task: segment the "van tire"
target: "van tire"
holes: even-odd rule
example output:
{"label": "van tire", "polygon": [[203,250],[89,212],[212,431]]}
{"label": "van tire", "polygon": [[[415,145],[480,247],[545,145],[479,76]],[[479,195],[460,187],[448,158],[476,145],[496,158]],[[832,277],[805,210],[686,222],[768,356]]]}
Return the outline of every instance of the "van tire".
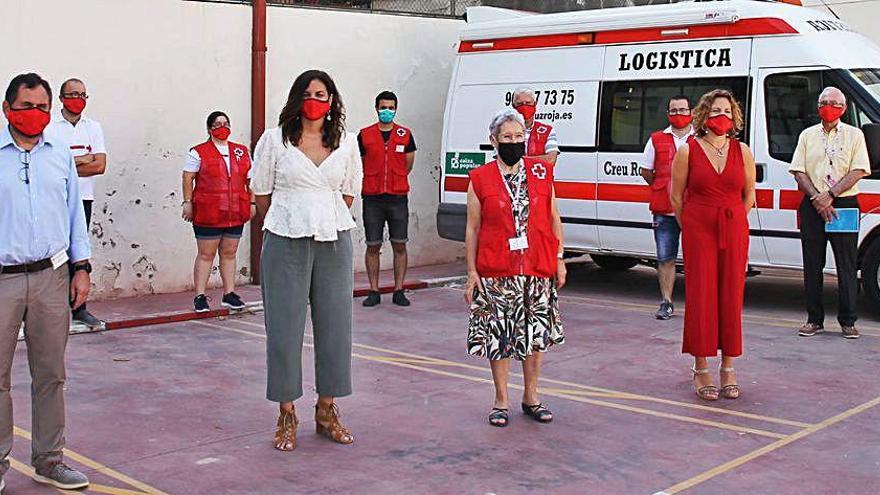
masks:
{"label": "van tire", "polygon": [[635,266],[639,263],[638,259],[634,258],[615,256],[590,254],[592,259],[600,268],[611,271],[621,271],[629,269]]}
{"label": "van tire", "polygon": [[873,241],[867,250],[862,260],[861,274],[862,282],[865,291],[874,308],[880,307],[880,280],[877,279],[880,277],[880,239]]}

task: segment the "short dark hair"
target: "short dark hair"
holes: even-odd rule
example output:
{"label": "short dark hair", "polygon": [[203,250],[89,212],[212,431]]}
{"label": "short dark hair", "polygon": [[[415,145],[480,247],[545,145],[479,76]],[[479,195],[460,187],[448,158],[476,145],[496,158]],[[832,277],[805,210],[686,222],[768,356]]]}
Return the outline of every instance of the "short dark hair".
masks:
{"label": "short dark hair", "polygon": [[209,130],[211,127],[220,116],[225,117],[230,124],[231,122],[228,115],[221,111],[215,111],[211,113],[207,116],[206,126]]}
{"label": "short dark hair", "polygon": [[394,101],[396,108],[398,105],[398,100],[397,96],[392,92],[387,90],[381,92],[376,96],[375,103],[375,107],[378,108],[380,100],[389,100]]}
{"label": "short dark hair", "polygon": [[689,110],[690,109],[692,108],[692,104],[691,100],[688,96],[682,95],[677,95],[670,98],[667,104],[667,108],[672,101],[683,100],[687,102],[688,106]]}
{"label": "short dark hair", "polygon": [[59,90],[61,94],[65,93],[65,89],[69,82],[70,83],[77,82],[84,85],[85,83],[81,79],[72,77],[64,81],[60,87],[60,90]]}
{"label": "short dark hair", "polygon": [[50,102],[52,97],[52,91],[49,83],[36,73],[26,73],[15,76],[10,82],[5,94],[5,101],[11,105],[17,98],[21,86],[23,86],[27,89],[32,89],[41,86],[45,89],[48,94]]}

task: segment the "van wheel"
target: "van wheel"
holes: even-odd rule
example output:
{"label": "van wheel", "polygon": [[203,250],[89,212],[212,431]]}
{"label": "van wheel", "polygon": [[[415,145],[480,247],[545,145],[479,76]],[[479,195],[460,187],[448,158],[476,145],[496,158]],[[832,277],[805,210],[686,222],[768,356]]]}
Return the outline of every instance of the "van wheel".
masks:
{"label": "van wheel", "polygon": [[595,263],[602,269],[613,271],[621,271],[629,269],[637,265],[638,263],[638,259],[625,257],[616,256],[600,255],[591,254],[590,256]]}
{"label": "van wheel", "polygon": [[875,308],[880,307],[880,240],[875,240],[868,249],[863,257],[861,273],[863,286],[866,293]]}

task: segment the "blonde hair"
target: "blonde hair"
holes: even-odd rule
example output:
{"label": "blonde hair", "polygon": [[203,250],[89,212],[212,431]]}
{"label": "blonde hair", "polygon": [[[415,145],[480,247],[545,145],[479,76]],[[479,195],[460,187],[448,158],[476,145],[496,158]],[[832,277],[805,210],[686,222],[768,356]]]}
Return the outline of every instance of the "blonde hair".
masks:
{"label": "blonde hair", "polygon": [[705,127],[706,122],[709,118],[714,101],[719,98],[725,98],[730,102],[732,113],[733,127],[728,133],[728,137],[736,137],[744,128],[744,120],[741,107],[731,92],[723,89],[716,89],[705,94],[700,98],[698,103],[694,110],[693,125],[697,135],[703,137],[709,132]]}

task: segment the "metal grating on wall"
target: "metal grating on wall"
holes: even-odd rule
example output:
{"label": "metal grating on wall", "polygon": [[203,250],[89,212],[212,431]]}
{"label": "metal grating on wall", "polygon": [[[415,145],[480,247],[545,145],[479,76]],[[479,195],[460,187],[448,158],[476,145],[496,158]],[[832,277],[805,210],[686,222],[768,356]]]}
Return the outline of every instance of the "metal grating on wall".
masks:
{"label": "metal grating on wall", "polygon": [[[632,6],[674,3],[679,0],[545,0],[541,1],[531,0],[347,0],[267,0],[267,4],[300,7],[348,9],[381,13],[394,13],[443,17],[461,18],[469,7],[484,5],[528,11],[547,13]],[[227,2],[250,3],[250,0],[213,0]]]}

